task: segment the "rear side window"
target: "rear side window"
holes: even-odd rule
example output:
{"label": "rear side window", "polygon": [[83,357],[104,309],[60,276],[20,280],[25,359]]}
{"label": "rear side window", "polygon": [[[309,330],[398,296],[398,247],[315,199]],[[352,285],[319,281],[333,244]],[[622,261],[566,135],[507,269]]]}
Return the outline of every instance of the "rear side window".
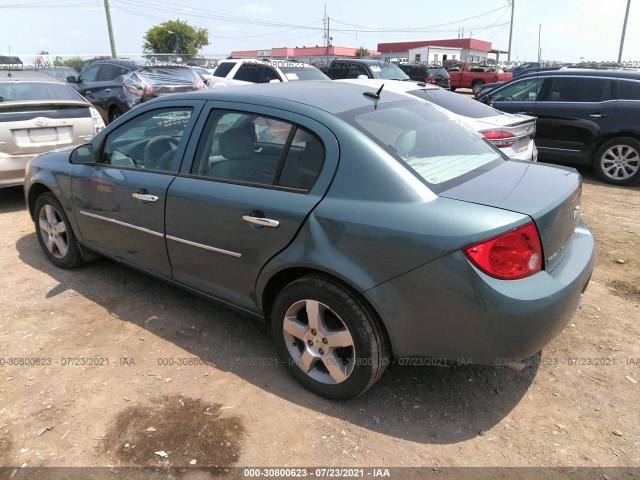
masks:
{"label": "rear side window", "polygon": [[619,100],[640,100],[640,82],[636,81],[623,80],[619,80]]}
{"label": "rear side window", "polygon": [[226,77],[235,65],[235,63],[231,62],[221,62],[215,70],[213,74],[214,76],[223,78]]}
{"label": "rear side window", "polygon": [[605,90],[605,80],[600,78],[580,77],[555,77],[549,99],[550,101],[571,102],[598,102],[605,98],[609,99]]}
{"label": "rear side window", "polygon": [[295,124],[275,118],[242,112],[219,110],[210,114],[198,147],[192,174],[235,183],[255,185],[281,186],[307,191],[312,187],[320,172],[324,161],[324,146],[317,136],[308,130]]}
{"label": "rear side window", "polygon": [[127,73],[129,70],[119,65],[113,64],[102,64],[96,81],[109,81]]}

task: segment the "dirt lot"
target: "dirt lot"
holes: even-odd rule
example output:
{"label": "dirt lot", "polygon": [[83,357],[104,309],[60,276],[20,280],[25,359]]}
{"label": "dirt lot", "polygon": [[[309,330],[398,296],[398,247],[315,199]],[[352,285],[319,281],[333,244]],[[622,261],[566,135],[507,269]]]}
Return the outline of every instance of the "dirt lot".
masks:
{"label": "dirt lot", "polygon": [[[640,269],[640,186],[625,189],[601,185],[586,168],[582,215],[597,238],[597,266],[581,307],[570,324],[543,352],[540,365],[518,374],[506,368],[474,367],[389,367],[381,381],[362,398],[344,403],[329,402],[304,391],[275,360],[276,354],[266,327],[108,260],[100,260],[73,271],[57,270],[42,254],[18,189],[0,190],[0,358],[0,466],[190,466],[268,466],[550,466],[640,466]],[[8,365],[9,359],[22,359],[41,365]],[[93,365],[78,365],[71,357],[89,358]]]}

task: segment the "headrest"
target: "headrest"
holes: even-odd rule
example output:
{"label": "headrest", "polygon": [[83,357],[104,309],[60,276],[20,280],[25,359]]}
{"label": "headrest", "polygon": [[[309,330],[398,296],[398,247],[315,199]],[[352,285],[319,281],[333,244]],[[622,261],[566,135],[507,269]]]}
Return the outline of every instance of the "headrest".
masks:
{"label": "headrest", "polygon": [[220,136],[219,145],[220,154],[230,160],[235,160],[251,158],[254,156],[254,144],[250,134],[245,129],[239,128],[233,128],[225,132]]}
{"label": "headrest", "polygon": [[415,149],[416,143],[416,130],[411,130],[403,131],[397,138],[394,147],[400,155],[405,156]]}

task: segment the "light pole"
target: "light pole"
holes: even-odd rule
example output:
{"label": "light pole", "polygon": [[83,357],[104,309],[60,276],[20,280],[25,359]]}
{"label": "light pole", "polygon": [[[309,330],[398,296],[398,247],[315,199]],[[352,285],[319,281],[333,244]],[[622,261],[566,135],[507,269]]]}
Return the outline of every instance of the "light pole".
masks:
{"label": "light pole", "polygon": [[628,0],[627,3],[626,11],[623,26],[619,51],[618,60],[618,65],[619,63],[620,65],[623,51],[627,23],[629,13],[631,0]]}
{"label": "light pole", "polygon": [[513,31],[514,5],[515,0],[510,0],[511,6],[511,12],[510,29],[509,38],[508,53],[508,57],[507,61],[508,65],[510,63],[511,55],[512,35]]}
{"label": "light pole", "polygon": [[178,56],[181,52],[180,53],[179,43],[180,35],[176,32],[172,31],[168,31],[168,33],[175,35],[175,40],[174,53],[176,57],[176,61],[178,57]]}

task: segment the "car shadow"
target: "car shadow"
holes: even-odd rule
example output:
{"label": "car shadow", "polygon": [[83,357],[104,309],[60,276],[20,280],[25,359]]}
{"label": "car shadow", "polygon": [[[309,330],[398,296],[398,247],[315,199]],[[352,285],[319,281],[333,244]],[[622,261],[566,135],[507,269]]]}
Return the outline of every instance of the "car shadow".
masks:
{"label": "car shadow", "polygon": [[26,210],[26,206],[24,198],[24,191],[22,185],[17,187],[9,187],[0,189],[0,214],[15,212],[23,210]]}
{"label": "car shadow", "polygon": [[537,367],[533,365],[520,374],[504,367],[455,366],[447,368],[428,366],[400,366],[392,364],[377,384],[361,397],[345,402],[328,401],[307,391],[296,383],[277,359],[277,355],[267,326],[223,307],[107,259],[102,259],[73,270],[60,269],[51,264],[41,251],[34,232],[19,238],[16,245],[21,261],[55,279],[59,283],[45,295],[50,299],[70,289],[102,307],[119,320],[129,322],[183,349],[220,370],[232,373],[269,393],[329,416],[387,435],[421,443],[452,444],[482,435],[510,413],[525,394],[535,378]]}

